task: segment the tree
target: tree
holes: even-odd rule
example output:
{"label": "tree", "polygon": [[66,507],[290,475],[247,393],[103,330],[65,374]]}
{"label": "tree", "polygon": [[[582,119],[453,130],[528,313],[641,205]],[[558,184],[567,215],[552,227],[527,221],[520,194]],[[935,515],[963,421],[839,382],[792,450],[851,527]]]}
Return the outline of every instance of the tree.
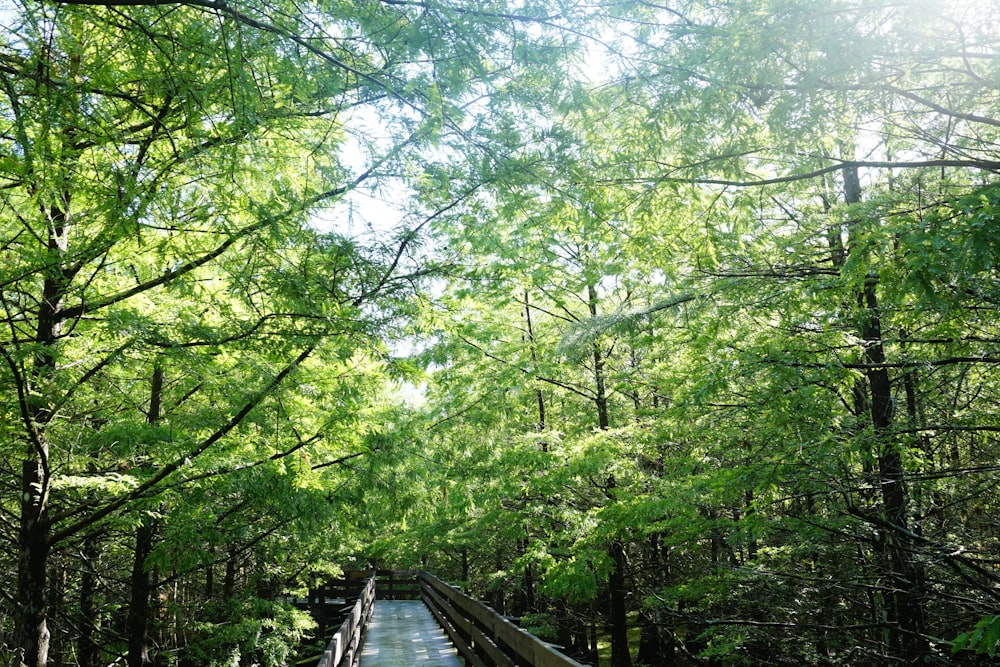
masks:
{"label": "tree", "polygon": [[[906,211],[927,212],[925,196],[946,198],[950,188],[975,188],[978,171],[995,169],[991,160],[982,158],[985,145],[949,139],[956,126],[972,123],[979,138],[992,132],[991,104],[977,85],[962,86],[957,71],[978,81],[977,68],[960,66],[943,47],[932,56],[926,49],[946,31],[971,53],[992,43],[990,35],[966,33],[949,6],[927,15],[901,14],[894,5],[847,3],[821,7],[811,3],[776,3],[765,8],[732,3],[720,8],[677,7],[666,30],[678,40],[665,48],[652,33],[639,33],[633,43],[658,49],[644,63],[644,79],[668,83],[651,99],[672,101],[665,113],[691,129],[681,141],[669,173],[657,158],[645,158],[653,170],[648,183],[689,181],[716,192],[704,257],[696,261],[719,285],[705,291],[734,304],[744,303],[777,323],[768,342],[757,347],[748,331],[739,331],[744,344],[733,344],[741,369],[764,362],[804,367],[794,361],[855,348],[859,357],[847,363],[858,373],[846,403],[855,422],[851,442],[862,459],[858,478],[880,490],[877,496],[859,491],[864,509],[848,501],[847,512],[862,519],[875,536],[863,538],[862,551],[874,546],[877,571],[890,582],[871,603],[873,621],[884,617],[884,652],[910,664],[931,656],[922,550],[932,543],[916,537],[910,526],[924,513],[912,505],[913,497],[928,497],[907,469],[927,464],[915,447],[908,450],[896,405],[907,403],[910,428],[920,421],[913,372],[892,376],[893,366],[885,337],[890,316],[903,340],[921,319],[902,324],[918,296],[897,281],[910,273],[904,265],[921,251],[904,243],[915,220]],[[743,370],[728,371],[735,388],[723,387],[714,403],[750,406],[771,404],[743,400],[748,388]],[[865,168],[878,194],[864,201],[857,170]],[[966,107],[935,104],[914,88],[919,85]],[[830,194],[838,171],[848,206],[838,206]],[[825,342],[827,328],[856,333],[839,344]],[[725,121],[722,125],[684,122],[688,113]],[[852,153],[863,144],[872,152],[860,161]],[[637,164],[623,159],[622,172],[631,174]],[[792,382],[785,391],[801,391],[809,383]],[[957,73],[948,83],[938,75],[941,69]],[[932,181],[927,168],[940,168],[940,180]],[[697,158],[688,157],[692,141],[699,145]],[[801,348],[802,337],[815,341],[812,348]],[[632,175],[617,180],[624,185],[637,182]],[[740,51],[720,47],[740,43]],[[841,476],[853,466],[845,461]],[[901,177],[897,170],[916,170]],[[963,89],[949,93],[951,83]]]}
{"label": "tree", "polygon": [[[269,3],[238,8],[222,3],[109,3],[30,4],[12,9],[3,40],[3,203],[4,368],[7,459],[20,461],[4,503],[17,553],[17,581],[4,586],[15,627],[15,659],[33,666],[46,664],[50,646],[47,569],[63,548],[84,535],[102,539],[109,523],[138,510],[156,514],[155,500],[200,458],[226,469],[228,443],[247,442],[246,461],[275,457],[249,437],[268,414],[291,425],[284,397],[310,358],[348,359],[386,324],[399,294],[421,270],[406,255],[414,234],[367,249],[337,236],[322,237],[306,225],[311,213],[338,200],[384,167],[396,164],[459,120],[452,102],[477,74],[489,75],[471,55],[480,36],[470,30],[444,50],[441,33],[454,31],[463,8],[349,4],[314,12]],[[360,174],[350,175],[336,153],[346,139],[345,115],[376,100],[399,116],[388,142]],[[159,418],[133,398],[156,394],[147,381],[161,373],[176,412]],[[140,535],[133,561],[135,596],[143,594],[149,535]],[[142,664],[142,629],[136,629],[130,662]],[[508,18],[482,13],[473,18],[504,30]],[[381,315],[362,315],[379,300]],[[310,435],[290,451],[309,445]]]}
{"label": "tree", "polygon": [[[939,659],[950,626],[970,627],[989,611],[991,566],[979,557],[941,558],[966,540],[977,553],[994,539],[994,530],[955,530],[991,502],[993,433],[992,384],[983,377],[995,335],[980,315],[991,311],[993,244],[978,231],[993,217],[995,102],[990,76],[996,66],[996,36],[973,8],[958,4],[828,2],[639,3],[590,16],[612,27],[600,35],[612,61],[598,87],[564,85],[548,102],[552,111],[522,116],[535,133],[515,124],[502,134],[519,158],[519,172],[449,232],[450,247],[477,254],[484,269],[462,294],[464,313],[486,313],[459,325],[480,356],[470,361],[444,327],[437,331],[452,352],[435,363],[492,367],[490,381],[517,384],[542,362],[567,371],[544,353],[544,336],[554,332],[581,358],[612,337],[621,359],[644,359],[641,378],[624,363],[618,388],[648,387],[655,410],[633,429],[636,449],[615,450],[616,487],[630,489],[605,501],[581,491],[591,509],[624,506],[578,522],[560,517],[559,527],[584,526],[605,537],[629,533],[633,567],[645,558],[661,571],[643,577],[645,608],[684,650],[752,664],[778,647],[795,664],[896,660],[908,664]],[[584,211],[621,232],[612,239],[594,225],[582,234],[603,288],[616,278],[644,289],[569,327],[545,319],[587,288],[586,282],[553,297],[562,242],[576,230],[566,211]],[[583,419],[546,409],[546,426],[565,429],[563,443],[578,443]],[[536,560],[543,588],[565,578],[573,559],[541,559]],[[490,428],[500,420],[445,407],[442,412]],[[525,301],[536,305],[530,337],[519,314]],[[535,422],[536,409],[522,401],[520,427]],[[963,592],[963,603],[940,591],[931,580]],[[468,375],[447,367],[436,374],[444,382]],[[525,456],[522,479],[539,474]],[[777,599],[761,620],[760,599]],[[975,399],[964,398],[968,380],[976,387]],[[524,299],[524,286],[546,289]]]}

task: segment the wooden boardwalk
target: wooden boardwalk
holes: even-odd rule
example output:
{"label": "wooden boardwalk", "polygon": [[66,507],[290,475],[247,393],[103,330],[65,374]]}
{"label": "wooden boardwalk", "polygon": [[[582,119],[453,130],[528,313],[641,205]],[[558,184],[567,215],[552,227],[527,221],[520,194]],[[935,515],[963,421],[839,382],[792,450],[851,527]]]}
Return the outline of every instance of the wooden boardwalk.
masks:
{"label": "wooden boardwalk", "polygon": [[361,656],[361,667],[460,667],[465,664],[423,602],[418,600],[376,600]]}
{"label": "wooden boardwalk", "polygon": [[[559,652],[557,648],[533,636],[486,606],[428,573],[409,570],[380,570],[369,572],[351,609],[341,609],[341,617],[346,617],[331,638],[317,667],[462,667],[466,665],[497,667],[516,664],[525,667],[588,667]],[[330,599],[339,599],[337,592],[358,589],[360,579],[350,576],[349,580],[310,590],[308,608],[322,620]],[[349,591],[341,594],[346,598],[354,594]]]}

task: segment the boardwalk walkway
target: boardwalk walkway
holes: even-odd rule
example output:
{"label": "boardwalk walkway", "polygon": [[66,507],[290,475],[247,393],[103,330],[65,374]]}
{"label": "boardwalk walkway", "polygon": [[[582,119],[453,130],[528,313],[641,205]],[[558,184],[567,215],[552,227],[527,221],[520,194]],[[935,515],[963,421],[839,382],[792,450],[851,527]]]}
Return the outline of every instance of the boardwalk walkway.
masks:
{"label": "boardwalk walkway", "polygon": [[418,600],[376,600],[361,657],[361,667],[461,667],[464,663],[423,602]]}

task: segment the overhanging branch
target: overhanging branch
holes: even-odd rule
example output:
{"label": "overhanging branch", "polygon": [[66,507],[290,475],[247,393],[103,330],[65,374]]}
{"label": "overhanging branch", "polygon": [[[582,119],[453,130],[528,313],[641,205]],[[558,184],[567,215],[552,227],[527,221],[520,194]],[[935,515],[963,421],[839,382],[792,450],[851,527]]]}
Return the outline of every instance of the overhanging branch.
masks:
{"label": "overhanging branch", "polygon": [[917,161],[837,161],[833,164],[806,172],[768,178],[738,180],[734,179],[687,177],[673,174],[681,174],[694,165],[660,165],[671,168],[667,174],[646,177],[615,179],[606,179],[598,182],[604,185],[614,185],[676,183],[699,185],[712,185],[741,188],[759,187],[783,184],[809,180],[850,167],[861,169],[902,169],[953,168],[967,168],[1000,173],[1000,161],[988,160],[946,159],[933,159]]}

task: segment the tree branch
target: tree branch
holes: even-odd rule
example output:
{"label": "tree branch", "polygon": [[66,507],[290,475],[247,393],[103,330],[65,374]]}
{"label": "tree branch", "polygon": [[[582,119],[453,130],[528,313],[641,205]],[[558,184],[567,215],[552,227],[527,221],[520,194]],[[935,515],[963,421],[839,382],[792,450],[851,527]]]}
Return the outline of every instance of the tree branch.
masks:
{"label": "tree branch", "polygon": [[[928,160],[904,162],[890,161],[839,161],[835,164],[806,172],[781,176],[751,180],[743,180],[689,177],[666,175],[633,178],[605,179],[597,182],[606,185],[650,184],[663,183],[681,183],[699,185],[715,185],[740,188],[759,187],[809,180],[850,167],[872,169],[917,169],[950,167],[961,168],[970,168],[993,172],[1000,172],[1000,161],[984,160],[933,159]],[[693,165],[682,165],[678,166],[662,165],[671,167],[670,173],[678,173],[690,169]]]}
{"label": "tree branch", "polygon": [[222,426],[187,453],[161,468],[154,476],[131,491],[113,500],[97,511],[53,533],[50,543],[55,544],[70,537],[118,510],[130,502],[145,496],[165,479],[195,459],[221,440],[240,424],[263,399],[270,394],[299,366],[315,351],[318,343],[309,346],[287,365],[273,378],[233,416]]}
{"label": "tree branch", "polygon": [[414,110],[421,112],[418,108],[393,89],[373,75],[350,65],[315,45],[313,41],[295,33],[281,29],[273,24],[254,17],[225,2],[214,0],[57,0],[62,4],[84,6],[101,6],[106,7],[180,5],[210,10],[229,17],[248,27],[277,35],[292,42],[328,63],[376,86]]}

